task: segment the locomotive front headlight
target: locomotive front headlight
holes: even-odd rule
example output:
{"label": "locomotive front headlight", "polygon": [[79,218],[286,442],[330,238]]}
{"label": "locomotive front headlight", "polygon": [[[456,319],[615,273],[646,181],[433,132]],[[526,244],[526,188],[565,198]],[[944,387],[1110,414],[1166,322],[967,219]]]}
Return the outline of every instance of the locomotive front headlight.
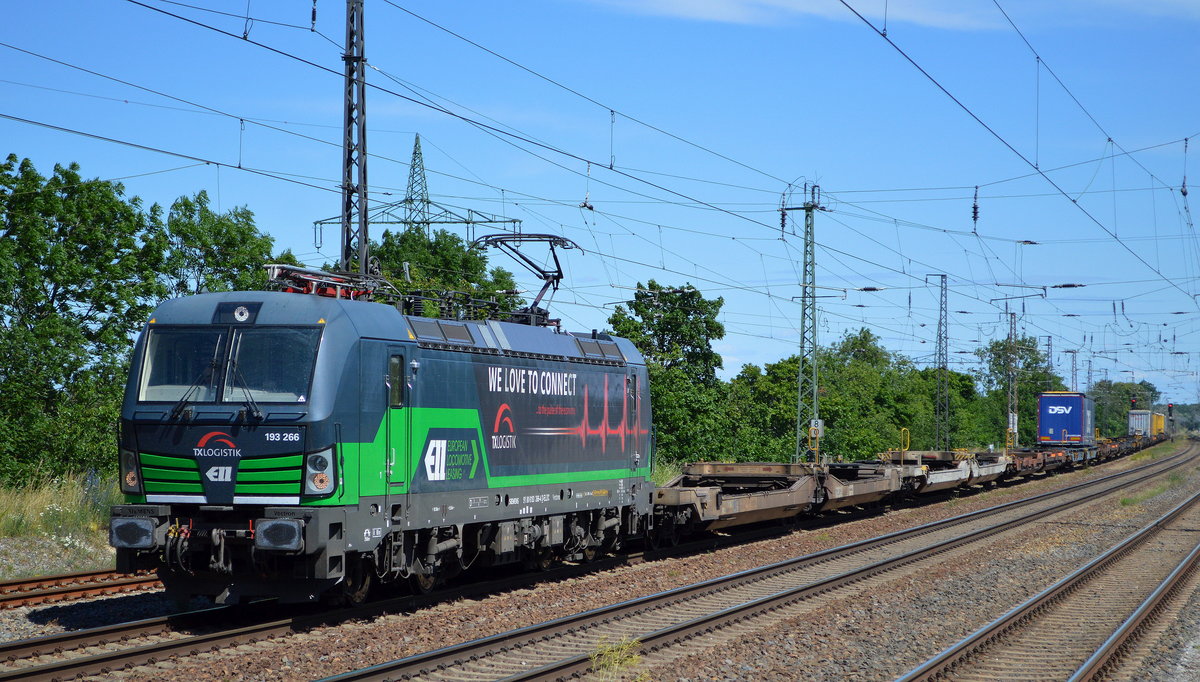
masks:
{"label": "locomotive front headlight", "polygon": [[119,456],[120,466],[120,479],[121,491],[126,494],[137,495],[143,492],[141,476],[136,452],[121,447]]}
{"label": "locomotive front headlight", "polygon": [[288,519],[258,519],[255,525],[255,536],[254,540],[256,548],[289,551],[299,551],[303,546],[303,532],[304,522],[300,519]]}
{"label": "locomotive front headlight", "polygon": [[334,456],[333,449],[330,448],[319,452],[308,455],[305,461],[304,488],[305,495],[318,496],[328,495],[334,491],[334,469],[333,462]]}
{"label": "locomotive front headlight", "polygon": [[110,545],[116,548],[137,549],[148,549],[153,547],[155,543],[155,532],[157,524],[154,519],[139,517],[113,518],[110,523]]}

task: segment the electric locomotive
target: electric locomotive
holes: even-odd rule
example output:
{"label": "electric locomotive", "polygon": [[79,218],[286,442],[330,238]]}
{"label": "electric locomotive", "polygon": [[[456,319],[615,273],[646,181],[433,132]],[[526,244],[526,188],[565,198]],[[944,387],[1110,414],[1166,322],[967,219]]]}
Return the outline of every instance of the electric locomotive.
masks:
{"label": "electric locomotive", "polygon": [[291,602],[331,597],[359,602],[375,584],[406,580],[422,591],[470,567],[519,562],[541,568],[558,558],[587,558],[645,534],[652,510],[650,406],[645,361],[630,341],[600,333],[571,334],[553,327],[489,320],[434,319],[410,314],[403,307],[352,299],[354,291],[322,291],[322,274],[313,272],[307,296],[281,291],[211,293],[166,301],[155,310],[136,343],[120,423],[120,481],[127,503],[113,508],[109,540],[116,549],[118,570],[157,569],[169,593],[211,595],[221,604],[267,595]]}

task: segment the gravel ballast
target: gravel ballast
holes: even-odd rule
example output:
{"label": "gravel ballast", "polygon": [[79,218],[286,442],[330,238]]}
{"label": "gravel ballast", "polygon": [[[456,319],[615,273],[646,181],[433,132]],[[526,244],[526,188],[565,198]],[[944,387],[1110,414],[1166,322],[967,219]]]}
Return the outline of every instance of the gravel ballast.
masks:
{"label": "gravel ballast", "polygon": [[[1141,504],[1123,508],[1111,500],[1105,510],[1077,514],[1072,522],[1041,523],[1037,533],[1017,540],[1006,538],[953,555],[953,561],[932,562],[916,576],[870,583],[850,600],[841,592],[837,603],[813,604],[806,614],[753,632],[741,633],[716,648],[696,647],[686,658],[664,661],[647,658],[641,668],[628,671],[629,678],[643,671],[653,680],[866,679],[884,679],[906,670],[1051,582],[1125,535],[1141,520],[1155,517],[1200,483],[1193,473],[1185,483]],[[899,510],[873,517],[684,558],[666,559],[480,599],[446,603],[418,612],[323,628],[279,640],[162,663],[113,676],[142,681],[185,676],[197,682],[228,679],[289,680],[327,676],[778,561],[1037,494],[1136,465],[1122,462],[917,508]],[[104,605],[74,604],[0,612],[0,638],[8,639],[138,617],[171,607],[159,595],[113,597]],[[1181,643],[1180,662],[1163,660],[1161,669],[1187,663],[1184,656],[1195,649]],[[1182,643],[1200,625],[1179,633]]]}

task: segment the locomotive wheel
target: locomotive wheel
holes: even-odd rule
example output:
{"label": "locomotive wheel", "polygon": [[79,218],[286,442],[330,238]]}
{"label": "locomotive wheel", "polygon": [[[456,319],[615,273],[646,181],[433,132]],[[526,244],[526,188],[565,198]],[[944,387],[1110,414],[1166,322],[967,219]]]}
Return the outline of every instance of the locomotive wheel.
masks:
{"label": "locomotive wheel", "polygon": [[595,545],[590,545],[582,549],[582,562],[591,562],[595,560],[599,554],[599,548]]}
{"label": "locomotive wheel", "polygon": [[350,605],[357,606],[365,602],[374,584],[374,572],[367,559],[362,559],[354,563],[352,568],[347,574],[343,589],[345,601]]}
{"label": "locomotive wheel", "polygon": [[539,550],[533,562],[533,568],[538,571],[546,571],[550,569],[554,562],[554,554],[552,550],[548,548],[544,548]]}
{"label": "locomotive wheel", "polygon": [[419,573],[414,573],[409,580],[412,589],[415,594],[427,594],[433,591],[437,584],[437,578],[435,575]]}

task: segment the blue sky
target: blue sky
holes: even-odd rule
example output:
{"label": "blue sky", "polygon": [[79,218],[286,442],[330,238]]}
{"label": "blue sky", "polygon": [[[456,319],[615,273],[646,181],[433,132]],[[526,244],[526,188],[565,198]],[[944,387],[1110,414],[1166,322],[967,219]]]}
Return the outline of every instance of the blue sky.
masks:
{"label": "blue sky", "polygon": [[[823,344],[864,325],[919,364],[933,361],[938,295],[925,274],[949,274],[951,362],[968,370],[974,347],[1007,333],[1002,297],[1036,295],[1009,301],[1025,334],[1052,339],[1056,367],[1069,376],[1071,351],[1077,351],[1080,388],[1089,357],[1097,378],[1150,380],[1177,402],[1194,402],[1200,389],[1200,245],[1180,189],[1186,171],[1198,179],[1200,135],[1199,3],[1189,0],[1063,0],[1059,2],[968,0],[588,0],[512,3],[366,0],[366,52],[370,66],[367,117],[373,206],[403,198],[414,133],[420,133],[433,200],[521,220],[526,232],[559,232],[584,248],[564,255],[567,278],[551,307],[569,329],[603,328],[615,302],[630,298],[639,281],[693,285],[725,300],[725,375],[796,352],[801,241],[791,221],[781,239],[778,209],[792,182],[789,206],[801,201],[804,183],[819,183],[826,211],[817,215],[817,260]],[[54,163],[77,161],[87,177],[122,179],[129,193],[162,204],[206,188],[223,209],[247,204],[266,233],[314,265],[337,257],[338,234],[329,226],[316,249],[313,223],[339,212],[341,77],[243,40],[242,36],[340,73],[345,4],[318,0],[316,31],[310,30],[312,3],[223,0],[143,3],[235,34],[229,37],[133,3],[111,1],[11,3],[0,31],[0,114],[213,161],[224,167],[0,118],[0,151],[30,158],[48,175]],[[435,23],[526,67],[527,72],[436,27]],[[518,272],[528,290],[538,285],[498,253],[492,261]],[[962,104],[957,104],[895,48],[904,52]],[[43,56],[85,68],[129,85],[50,62]],[[461,118],[415,103],[426,98]],[[976,185],[980,219],[971,221]],[[489,132],[463,117],[513,134]]]}

